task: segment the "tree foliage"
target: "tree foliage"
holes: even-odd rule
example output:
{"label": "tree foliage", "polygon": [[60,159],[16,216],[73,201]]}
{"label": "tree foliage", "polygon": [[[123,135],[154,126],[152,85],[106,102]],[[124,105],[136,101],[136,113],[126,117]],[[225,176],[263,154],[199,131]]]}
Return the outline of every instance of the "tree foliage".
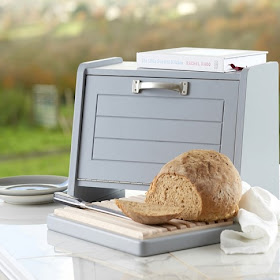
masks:
{"label": "tree foliage", "polygon": [[[195,14],[173,17],[160,17],[160,21],[144,15],[139,18],[130,16],[122,17],[109,22],[101,12],[93,15],[86,11],[86,7],[83,3],[72,13],[71,23],[73,27],[77,22],[82,21],[82,31],[76,36],[63,35],[57,33],[58,25],[49,26],[49,31],[42,36],[22,38],[15,40],[4,36],[0,42],[1,59],[0,64],[0,87],[6,89],[16,87],[23,87],[28,90],[35,84],[39,83],[48,84],[55,84],[61,92],[66,88],[74,90],[78,65],[82,62],[114,56],[121,56],[125,60],[135,60],[136,52],[148,50],[186,46],[193,47],[202,47],[265,50],[269,51],[268,60],[280,61],[280,50],[279,46],[280,40],[280,6],[274,1],[256,1],[252,4],[248,1],[232,1],[218,0],[214,6],[199,9]],[[87,16],[78,16],[83,13]]]}

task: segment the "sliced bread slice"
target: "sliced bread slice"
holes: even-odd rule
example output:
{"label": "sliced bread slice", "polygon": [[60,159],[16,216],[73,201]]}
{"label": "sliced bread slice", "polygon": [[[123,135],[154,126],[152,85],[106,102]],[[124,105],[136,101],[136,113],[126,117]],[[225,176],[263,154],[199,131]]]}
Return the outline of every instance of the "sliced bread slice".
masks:
{"label": "sliced bread slice", "polygon": [[166,222],[179,216],[184,209],[180,207],[166,206],[154,204],[150,204],[116,199],[115,202],[118,207],[122,210],[122,212],[136,222],[144,224],[162,224]]}

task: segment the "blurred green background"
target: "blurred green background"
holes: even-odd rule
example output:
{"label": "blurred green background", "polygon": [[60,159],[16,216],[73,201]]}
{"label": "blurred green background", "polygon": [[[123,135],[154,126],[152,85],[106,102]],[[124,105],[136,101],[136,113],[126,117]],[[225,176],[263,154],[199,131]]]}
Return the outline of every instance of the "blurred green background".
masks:
{"label": "blurred green background", "polygon": [[268,61],[280,61],[280,1],[276,0],[231,0],[186,0],[144,0],[140,1],[84,0],[21,0],[1,0],[0,7],[0,177],[19,175],[37,174],[68,175],[75,84],[77,67],[81,62],[121,55],[124,60],[135,61],[136,52],[157,49],[179,47],[199,47],[262,50],[269,50]]}

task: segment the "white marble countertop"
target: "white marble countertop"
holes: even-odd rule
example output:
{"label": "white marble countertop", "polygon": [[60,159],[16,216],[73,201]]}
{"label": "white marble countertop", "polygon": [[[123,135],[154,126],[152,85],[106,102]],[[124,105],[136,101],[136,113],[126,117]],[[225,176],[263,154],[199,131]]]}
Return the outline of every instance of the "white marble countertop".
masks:
{"label": "white marble countertop", "polygon": [[225,255],[220,249],[219,244],[207,246],[148,257],[137,257],[105,247],[77,239],[48,230],[46,224],[47,213],[52,213],[54,209],[61,206],[55,203],[33,206],[21,206],[11,205],[0,201],[0,279],[17,279],[21,280],[32,279],[47,280],[51,279],[60,280],[81,280],[94,279],[107,280],[156,279],[164,280],[187,279],[247,279],[280,279],[280,263],[279,252],[280,238],[278,238],[273,247],[266,254],[248,255]]}

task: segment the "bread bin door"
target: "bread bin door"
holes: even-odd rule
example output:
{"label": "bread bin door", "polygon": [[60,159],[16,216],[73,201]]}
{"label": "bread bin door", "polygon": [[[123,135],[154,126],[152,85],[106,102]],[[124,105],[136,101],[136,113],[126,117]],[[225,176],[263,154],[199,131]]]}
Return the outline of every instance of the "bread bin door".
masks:
{"label": "bread bin door", "polygon": [[[77,177],[77,186],[96,186],[106,188],[121,188],[146,190],[153,178],[164,164],[181,153],[193,149],[212,149],[224,153],[233,160],[238,92],[238,82],[223,80],[179,79],[113,76],[94,76],[88,75],[86,81],[80,145],[79,162]],[[177,84],[181,82],[188,82],[188,91],[186,96],[182,96],[178,92],[166,89],[145,89],[138,94],[132,93],[132,84],[134,80],[146,82],[169,83]]]}

